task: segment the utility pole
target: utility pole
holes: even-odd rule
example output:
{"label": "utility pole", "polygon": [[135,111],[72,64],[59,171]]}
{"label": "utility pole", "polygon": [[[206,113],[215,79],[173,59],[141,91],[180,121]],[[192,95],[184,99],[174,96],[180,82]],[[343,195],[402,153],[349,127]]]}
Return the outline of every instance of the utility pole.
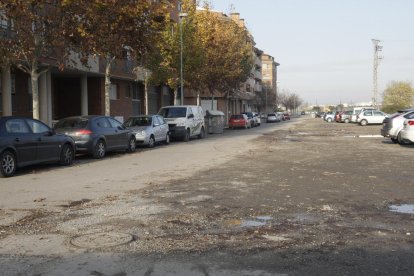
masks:
{"label": "utility pole", "polygon": [[378,72],[378,68],[379,62],[383,57],[378,54],[382,51],[383,46],[382,46],[378,44],[382,41],[376,39],[372,39],[372,41],[374,49],[373,68],[373,93],[372,104],[376,109],[378,105],[378,75],[377,77]]}

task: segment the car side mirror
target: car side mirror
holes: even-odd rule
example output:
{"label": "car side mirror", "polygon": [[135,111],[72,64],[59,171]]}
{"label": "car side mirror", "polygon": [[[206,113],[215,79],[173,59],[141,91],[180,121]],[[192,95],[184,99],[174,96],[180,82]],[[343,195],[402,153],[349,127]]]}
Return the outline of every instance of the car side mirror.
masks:
{"label": "car side mirror", "polygon": [[119,129],[117,130],[124,130],[125,128],[125,126],[121,125],[120,124],[117,128]]}
{"label": "car side mirror", "polygon": [[45,134],[44,132],[45,136],[52,136],[56,134],[55,130],[54,129],[50,129],[50,130],[45,132]]}
{"label": "car side mirror", "polygon": [[190,115],[189,114],[187,118],[190,119],[195,117],[193,116],[195,115],[191,114]]}

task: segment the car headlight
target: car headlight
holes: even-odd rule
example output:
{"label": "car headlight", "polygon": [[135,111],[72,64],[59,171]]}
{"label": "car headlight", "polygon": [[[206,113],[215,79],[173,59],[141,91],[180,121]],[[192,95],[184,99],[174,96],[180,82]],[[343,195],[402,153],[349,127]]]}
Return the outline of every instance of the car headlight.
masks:
{"label": "car headlight", "polygon": [[145,137],[146,135],[146,134],[145,130],[144,130],[137,132],[135,136],[138,137]]}

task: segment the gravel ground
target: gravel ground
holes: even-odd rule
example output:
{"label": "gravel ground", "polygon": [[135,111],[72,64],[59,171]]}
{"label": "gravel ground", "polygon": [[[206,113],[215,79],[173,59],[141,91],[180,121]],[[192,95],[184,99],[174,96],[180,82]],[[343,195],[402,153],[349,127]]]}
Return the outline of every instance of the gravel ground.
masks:
{"label": "gravel ground", "polygon": [[[400,146],[378,136],[380,126],[361,127],[353,124],[326,123],[319,119],[303,118],[288,127],[261,136],[251,141],[248,150],[231,158],[219,166],[197,171],[189,177],[158,182],[156,177],[143,187],[95,200],[74,201],[56,210],[31,209],[17,213],[24,218],[4,226],[0,225],[0,267],[11,274],[18,273],[100,275],[162,275],[169,274],[208,275],[297,275],[310,274],[411,275],[414,270],[414,215],[390,211],[390,205],[414,204],[413,146]],[[35,270],[18,269],[24,262]],[[141,264],[133,263],[138,258]]]}

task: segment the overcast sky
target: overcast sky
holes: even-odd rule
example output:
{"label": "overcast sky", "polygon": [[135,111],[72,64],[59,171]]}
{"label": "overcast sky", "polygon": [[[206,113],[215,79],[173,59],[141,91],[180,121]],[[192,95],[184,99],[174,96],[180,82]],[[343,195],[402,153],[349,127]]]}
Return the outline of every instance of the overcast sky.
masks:
{"label": "overcast sky", "polygon": [[310,104],[331,104],[364,102],[372,100],[373,80],[373,45],[371,39],[379,39],[383,48],[382,54],[384,57],[379,66],[378,77],[378,91],[380,95],[391,81],[414,81],[414,0],[248,0],[211,0],[214,9],[229,14],[231,4],[246,22],[249,30],[254,37],[258,48],[275,57],[276,61],[281,64],[278,69],[279,77],[279,88],[296,93]]}

